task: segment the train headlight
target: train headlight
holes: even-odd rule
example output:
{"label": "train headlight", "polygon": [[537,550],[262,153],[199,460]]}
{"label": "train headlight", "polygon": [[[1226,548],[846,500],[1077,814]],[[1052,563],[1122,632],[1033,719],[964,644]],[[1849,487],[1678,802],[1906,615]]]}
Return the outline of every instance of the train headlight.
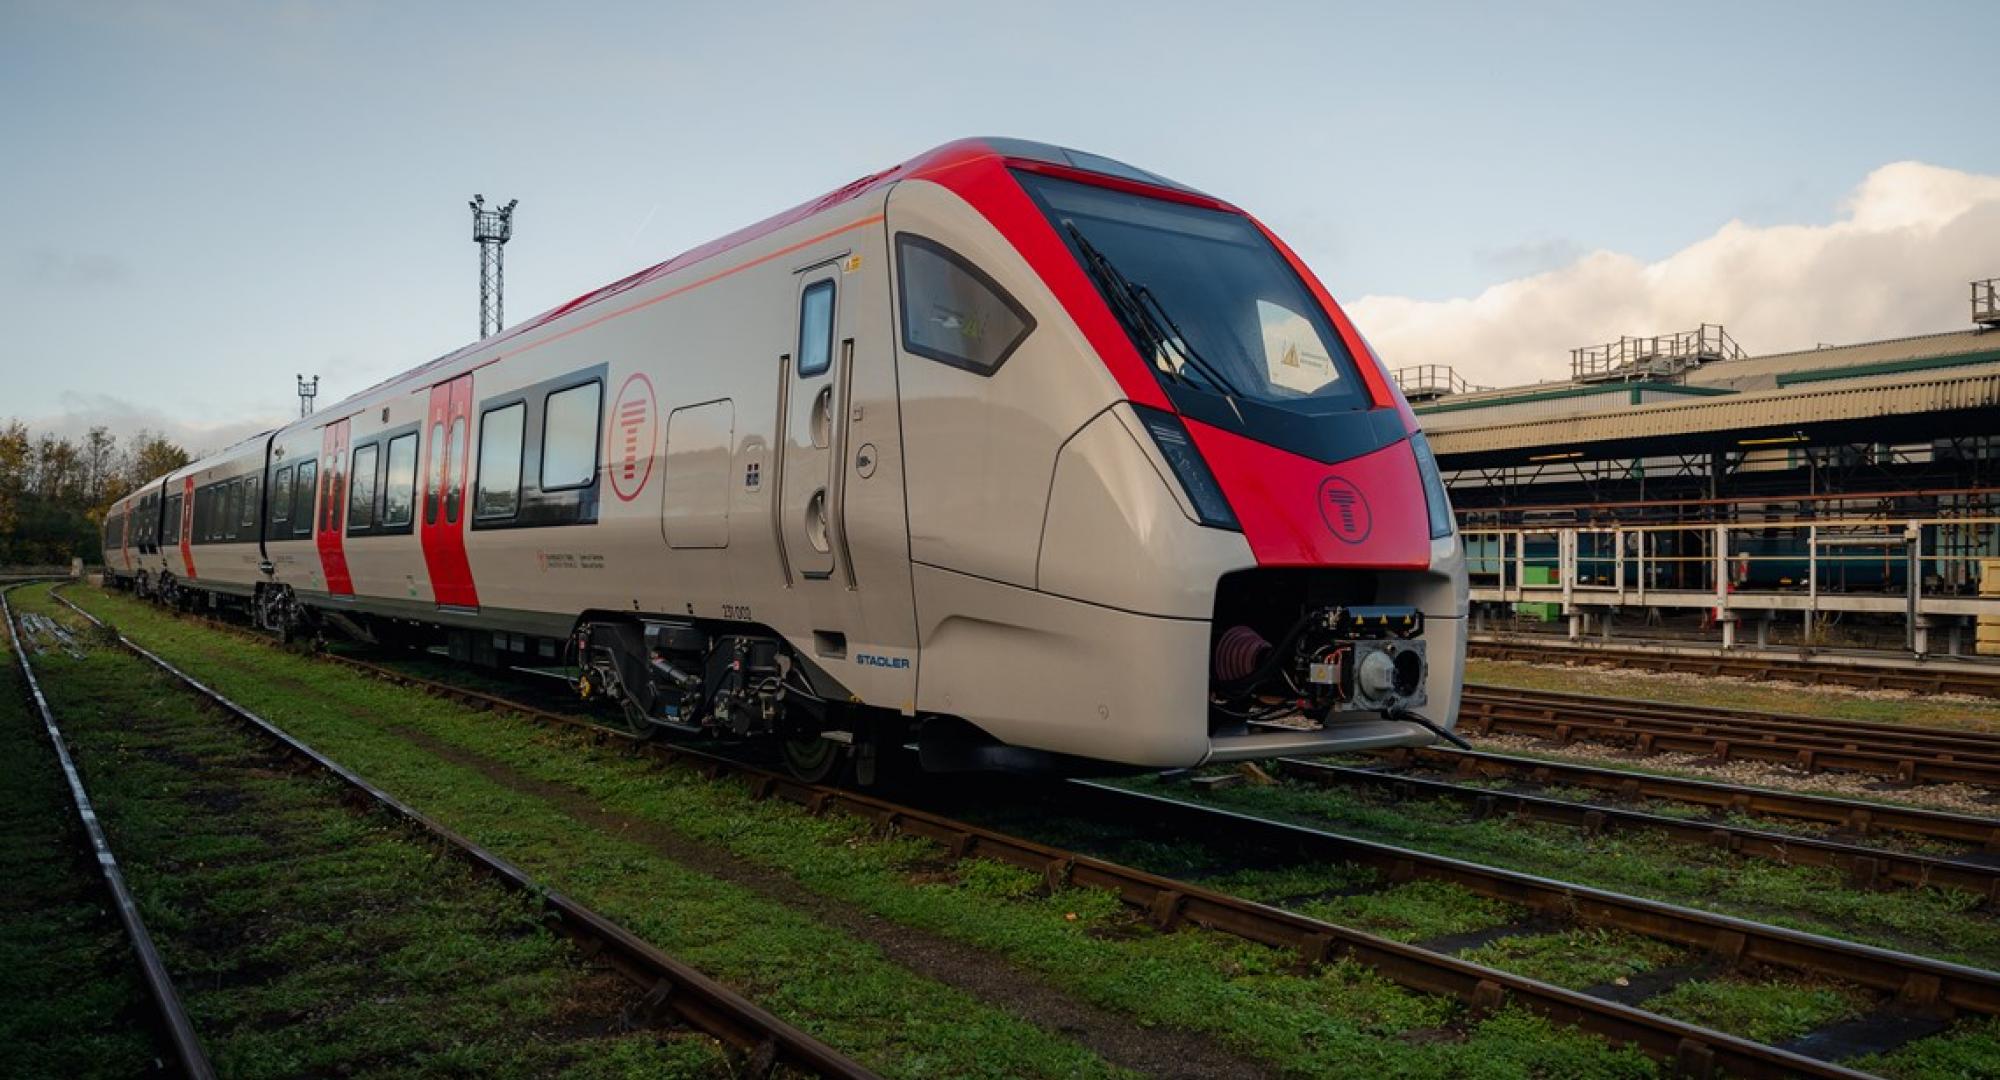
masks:
{"label": "train headlight", "polygon": [[1202,525],[1235,530],[1240,527],[1219,484],[1194,445],[1184,425],[1177,415],[1148,407],[1133,405],[1134,410],[1168,463],[1196,511]]}
{"label": "train headlight", "polygon": [[1415,454],[1425,495],[1431,538],[1438,539],[1450,536],[1454,528],[1454,516],[1445,487],[1433,453],[1424,434],[1420,432],[1410,435],[1410,443]]}

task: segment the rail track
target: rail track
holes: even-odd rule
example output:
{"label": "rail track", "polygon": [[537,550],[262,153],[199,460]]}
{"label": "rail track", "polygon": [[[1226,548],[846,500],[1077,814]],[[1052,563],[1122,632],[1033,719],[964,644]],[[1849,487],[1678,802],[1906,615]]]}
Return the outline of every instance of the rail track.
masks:
{"label": "rail track", "polygon": [[[538,884],[521,869],[448,828],[336,762],[122,634],[115,635],[120,646],[163,671],[191,692],[266,740],[299,766],[335,778],[362,802],[379,808],[511,889],[534,898],[552,925],[597,959],[647,992],[642,1006],[657,1015],[668,1012],[740,1053],[743,1074],[762,1077],[782,1068],[810,1075],[858,1080],[876,1077],[870,1070],[664,952],[576,900]],[[99,619],[54,592],[55,599],[92,624],[115,634]],[[45,718],[50,715],[37,690]]]}
{"label": "rail track", "polygon": [[1878,690],[1896,690],[1920,693],[2000,697],[2000,671],[1986,672],[1887,664],[1858,664],[1773,657],[1728,656],[1703,653],[1573,646],[1515,640],[1479,640],[1468,643],[1468,654],[1477,658],[1598,666],[1624,667],[1644,670]]}
{"label": "rail track", "polygon": [[7,596],[26,581],[0,587],[0,618],[4,618],[22,680],[56,755],[81,826],[132,951],[164,1035],[182,1074],[195,1080],[208,1080],[216,1075],[150,933],[145,924],[69,750],[56,717],[43,692],[29,655],[31,647],[20,627]]}
{"label": "rail track", "polygon": [[[1667,1018],[1600,995],[1571,990],[1220,892],[860,792],[806,783],[744,761],[678,744],[644,741],[586,718],[345,656],[324,654],[326,661],[475,707],[517,714],[540,723],[582,731],[658,761],[689,767],[711,778],[736,777],[758,798],[780,798],[819,814],[842,813],[870,822],[877,830],[932,839],[954,859],[981,857],[1031,870],[1050,884],[1106,889],[1161,928],[1191,924],[1296,953],[1304,965],[1353,960],[1412,990],[1451,995],[1482,1011],[1510,1001],[1547,1017],[1639,1049],[1687,1074],[1859,1076],[1844,1066]],[[1097,784],[1072,782],[1050,789],[1048,809],[1093,822],[1121,821],[1136,829],[1203,838],[1231,849],[1283,849],[1290,857],[1370,866],[1392,883],[1426,876],[1520,905],[1558,921],[1629,930],[1692,949],[1719,965],[1762,965],[1856,984],[1883,994],[1898,1008],[2000,1016],[2000,974],[1694,910]]]}
{"label": "rail track", "polygon": [[1831,771],[1856,772],[1906,783],[1959,783],[2000,789],[2000,737],[1968,731],[1824,719],[1533,690],[1468,685],[1462,702],[1458,729],[1471,735],[1514,734],[1565,744],[1577,741],[1610,742],[1643,753],[1678,752],[1795,766],[1808,772]]}
{"label": "rail track", "polygon": [[[1471,807],[1477,819],[1508,813],[1520,820],[1555,823],[1582,828],[1589,832],[1630,831],[1654,833],[1683,843],[1720,848],[1736,854],[1791,865],[1832,867],[1846,873],[1857,887],[1876,888],[1888,885],[1953,888],[1974,894],[1989,903],[2000,897],[2000,866],[1915,854],[1729,824],[1689,820],[1641,811],[1596,805],[1522,793],[1471,787],[1459,783],[1299,759],[1282,759],[1276,764],[1281,775],[1326,787],[1363,788],[1388,792],[1398,798],[1428,797],[1453,800]],[[2000,823],[1988,823],[1989,833]]]}
{"label": "rail track", "polygon": [[1432,747],[1386,751],[1381,758],[1391,766],[1417,766],[1445,770],[1466,778],[1504,779],[1603,791],[1628,801],[1655,799],[1696,805],[1743,814],[1834,826],[1862,836],[1886,831],[1969,845],[1989,854],[2000,854],[2000,819],[1826,796],[1759,788],[1571,762]]}

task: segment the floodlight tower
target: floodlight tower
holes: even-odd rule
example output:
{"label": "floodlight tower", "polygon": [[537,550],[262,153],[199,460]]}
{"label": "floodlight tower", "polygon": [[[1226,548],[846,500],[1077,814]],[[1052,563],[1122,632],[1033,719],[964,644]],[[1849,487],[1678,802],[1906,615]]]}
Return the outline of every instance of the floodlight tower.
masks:
{"label": "floodlight tower", "polygon": [[474,239],[480,248],[480,337],[489,336],[502,328],[503,259],[503,247],[511,237],[511,215],[519,200],[510,200],[506,205],[495,210],[486,209],[483,195],[476,195],[469,204],[473,213]]}
{"label": "floodlight tower", "polygon": [[319,378],[316,374],[309,382],[301,373],[297,378],[297,390],[300,401],[300,417],[304,418],[312,413],[317,392]]}

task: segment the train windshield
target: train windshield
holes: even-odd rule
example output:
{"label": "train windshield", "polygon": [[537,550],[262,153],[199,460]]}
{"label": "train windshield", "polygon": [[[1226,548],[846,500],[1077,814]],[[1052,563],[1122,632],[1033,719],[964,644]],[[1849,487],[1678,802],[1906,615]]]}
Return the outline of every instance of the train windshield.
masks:
{"label": "train windshield", "polygon": [[1018,171],[1016,177],[1049,217],[1164,385],[1178,401],[1197,396],[1228,401],[1316,415],[1370,406],[1352,358],[1319,305],[1283,256],[1247,217]]}

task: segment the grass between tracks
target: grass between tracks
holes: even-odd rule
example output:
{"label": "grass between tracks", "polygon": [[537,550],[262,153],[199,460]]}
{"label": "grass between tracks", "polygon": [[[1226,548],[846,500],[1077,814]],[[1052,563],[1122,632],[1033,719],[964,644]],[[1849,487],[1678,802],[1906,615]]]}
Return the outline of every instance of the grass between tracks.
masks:
{"label": "grass between tracks", "polygon": [[1398,802],[1383,792],[1286,782],[1271,786],[1238,785],[1200,794],[1184,785],[1145,780],[1131,783],[1140,789],[1330,829],[1346,835],[1422,849],[1492,865],[1984,967],[2000,966],[2000,920],[1972,894],[1940,888],[1858,889],[1838,871],[1820,867],[1792,867],[1640,832],[1609,831],[1592,836],[1572,827],[1500,817],[1474,821],[1456,800],[1414,798]]}
{"label": "grass between tracks", "polygon": [[763,1004],[889,1072],[907,1075],[1065,1075],[1091,1071],[1090,1062],[1023,1056],[1047,1040],[962,997],[892,969],[874,951],[764,898],[688,871],[657,851],[580,824],[555,799],[505,786],[414,741],[413,734],[625,816],[789,876],[800,887],[910,927],[932,931],[988,950],[1079,997],[1127,1012],[1143,1022],[1205,1032],[1284,1071],[1318,1075],[1525,1077],[1651,1076],[1652,1062],[1512,1009],[1475,1019],[1450,1000],[1406,992],[1351,963],[1299,972],[1291,955],[1196,929],[1157,934],[1106,894],[1074,888],[1047,894],[1033,875],[976,861],[949,866],[926,843],[871,838],[860,822],[836,816],[819,819],[785,803],[756,801],[737,783],[710,781],[521,720],[485,714],[179,621],[124,598],[73,589],[72,597],[322,750],[687,960],[749,992]]}
{"label": "grass between tracks", "polygon": [[[1182,784],[1142,780],[1132,786],[1358,836],[1822,933],[1989,967],[2000,953],[2000,922],[1968,895],[1948,890],[1856,890],[1831,871],[1784,867],[1633,834],[1588,836],[1555,824],[1468,820],[1461,804],[1439,800],[1387,801],[1375,793],[1293,784],[1224,787],[1197,796]],[[1246,895],[1404,940],[1429,942],[1494,926],[1528,930],[1459,951],[1466,958],[1576,989],[1626,982],[1660,968],[1704,968],[1705,957],[1633,934],[1580,928],[1537,933],[1529,912],[1452,885],[1420,880],[1369,893],[1369,874],[1343,866],[1335,871],[1238,872],[1213,879]],[[1883,1004],[1867,992],[1770,971],[1688,978],[1642,1001],[1642,1008],[1761,1041],[1782,1042],[1866,1013]],[[2000,1074],[2000,1023],[1976,1018],[1892,1052],[1859,1060],[1856,1066],[1895,1077],[1936,1078]],[[1109,852],[1167,872],[1205,865],[1210,855],[1194,847],[1155,846],[1151,851]]]}
{"label": "grass between tracks", "polygon": [[[261,742],[200,706],[136,659],[100,641],[78,659],[57,650],[36,657],[37,668],[145,918],[211,1058],[222,1075],[234,1077],[352,1076],[728,1076],[729,1064],[713,1040],[689,1033],[626,1030],[619,1017],[639,993],[613,975],[589,968],[571,945],[544,926],[533,902],[485,879],[384,815],[356,812],[333,781],[288,772]],[[51,1075],[130,1075],[116,1063],[92,1061]],[[20,606],[48,611],[30,596]]]}
{"label": "grass between tracks", "polygon": [[149,1034],[150,1002],[89,850],[54,753],[47,744],[40,719],[24,700],[7,628],[0,626],[0,686],[0,835],[0,933],[0,1035],[12,1063],[7,1070],[14,1076],[53,1077],[141,1074],[158,1053]]}
{"label": "grass between tracks", "polygon": [[1633,698],[1683,705],[1703,705],[1846,720],[2000,732],[2000,700],[1909,693],[1783,683],[1761,683],[1735,678],[1507,661],[1467,659],[1465,678],[1469,684]]}

